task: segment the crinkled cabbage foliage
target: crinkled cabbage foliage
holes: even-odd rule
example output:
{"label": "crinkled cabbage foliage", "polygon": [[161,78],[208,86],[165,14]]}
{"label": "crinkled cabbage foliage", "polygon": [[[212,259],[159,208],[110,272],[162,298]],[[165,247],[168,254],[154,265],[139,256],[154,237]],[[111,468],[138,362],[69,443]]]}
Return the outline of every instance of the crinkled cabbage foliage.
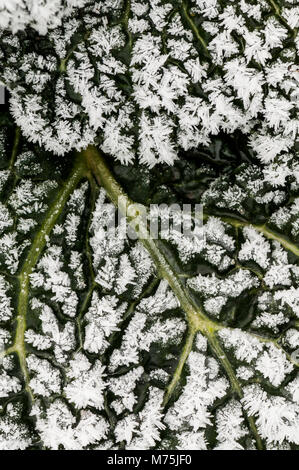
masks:
{"label": "crinkled cabbage foliage", "polygon": [[[298,11],[292,2],[244,1],[84,1],[53,2],[61,13],[54,24],[47,14],[47,2],[30,2],[42,9],[43,29],[30,17],[11,23],[12,6],[22,10],[22,2],[11,2],[0,35],[0,77],[10,90],[10,113],[2,107],[0,126],[0,449],[203,449],[299,449],[299,262],[299,171],[296,155],[296,22]],[[145,208],[156,203],[161,220],[170,220],[169,204],[203,204],[203,222],[200,239],[184,236],[170,224],[160,240],[147,239],[137,211],[111,227],[118,195]],[[135,237],[127,235],[126,221],[135,227]]]}

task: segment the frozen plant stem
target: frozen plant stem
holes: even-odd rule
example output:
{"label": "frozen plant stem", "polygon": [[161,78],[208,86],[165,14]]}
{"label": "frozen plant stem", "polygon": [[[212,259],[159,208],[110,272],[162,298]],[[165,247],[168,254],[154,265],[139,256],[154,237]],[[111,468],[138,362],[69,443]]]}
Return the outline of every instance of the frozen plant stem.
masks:
{"label": "frozen plant stem", "polygon": [[[69,197],[82,178],[93,174],[99,185],[105,189],[108,196],[118,209],[126,215],[128,221],[133,227],[141,241],[149,253],[156,267],[159,277],[166,280],[179,301],[181,308],[185,311],[189,327],[184,346],[171,380],[165,393],[163,405],[166,406],[171,399],[180,381],[186,362],[191,351],[196,334],[200,332],[207,338],[210,349],[214,355],[222,365],[231,384],[232,389],[236,396],[242,399],[243,393],[233,368],[222,347],[216,334],[225,326],[209,319],[189,294],[180,277],[173,269],[164,255],[160,250],[156,241],[150,238],[147,227],[143,221],[143,217],[115,179],[109,169],[102,155],[93,145],[78,154],[74,164],[74,169],[55,199],[45,216],[44,221],[36,234],[18,277],[20,288],[18,299],[17,322],[15,338],[13,345],[1,354],[0,357],[13,353],[18,355],[21,370],[24,378],[25,389],[32,402],[34,397],[30,387],[30,378],[26,363],[26,355],[25,336],[30,284],[30,275],[38,262],[46,245],[46,241],[63,209]],[[298,254],[298,247],[282,238],[264,226],[255,226],[268,238],[276,240],[295,254]],[[247,420],[258,449],[263,449],[263,444],[257,431],[253,417],[247,415]],[[223,217],[223,220],[237,227],[241,226],[250,225],[249,222]],[[92,290],[92,286],[86,301],[88,303]]]}
{"label": "frozen plant stem", "polygon": [[[100,152],[94,146],[90,146],[79,154],[88,167],[94,175],[97,181],[106,191],[109,198],[122,213],[126,216],[128,221],[134,228],[139,238],[149,253],[156,267],[158,273],[160,277],[166,280],[176,296],[182,309],[185,311],[189,326],[189,333],[171,382],[166,392],[164,400],[164,405],[166,405],[175,389],[180,379],[183,369],[192,347],[194,338],[197,332],[204,334],[208,340],[211,349],[221,363],[230,381],[232,388],[239,398],[243,398],[243,394],[233,369],[220,344],[216,334],[223,327],[209,319],[195,303],[185,288],[182,284],[180,279],[157,246],[155,240],[151,239],[149,235],[148,230],[143,221],[143,218],[137,210],[132,209],[132,202],[114,178]],[[263,445],[252,417],[247,417],[250,428],[252,433],[255,438],[258,449],[263,449]]]}
{"label": "frozen plant stem", "polygon": [[191,328],[188,332],[188,335],[181,355],[176,369],[172,379],[170,383],[167,388],[166,394],[165,394],[163,402],[163,406],[166,406],[175,389],[178,382],[180,378],[186,361],[192,349],[192,347],[194,339],[196,332],[196,330]]}
{"label": "frozen plant stem", "polygon": [[20,140],[20,128],[17,127],[15,131],[14,143],[13,145],[12,154],[9,166],[9,170],[12,170],[14,166],[15,161],[17,154],[18,149]]}
{"label": "frozen plant stem", "polygon": [[[280,234],[272,230],[266,226],[266,224],[262,225],[258,225],[252,224],[248,221],[241,220],[233,217],[223,216],[220,214],[215,214],[215,216],[222,220],[222,221],[231,225],[237,228],[251,226],[256,230],[265,236],[267,239],[276,241],[280,244],[287,250],[291,252],[299,258],[299,246],[293,242],[289,240]],[[204,214],[204,219],[208,218],[211,214]]]}
{"label": "frozen plant stem", "polygon": [[37,263],[45,247],[47,238],[53,228],[65,205],[70,195],[76,187],[79,182],[83,177],[85,173],[85,167],[83,162],[79,159],[77,159],[73,170],[71,174],[46,214],[45,219],[35,237],[24,263],[20,273],[18,277],[19,281],[20,289],[18,297],[17,320],[15,339],[12,347],[5,351],[6,354],[15,353],[18,355],[19,361],[25,384],[25,389],[32,401],[34,400],[33,394],[30,388],[29,381],[29,375],[26,363],[26,349],[24,337],[26,328],[26,320],[28,305],[30,279],[30,275]]}
{"label": "frozen plant stem", "polygon": [[290,27],[286,19],[282,16],[280,7],[278,5],[274,0],[266,0],[273,10],[274,13],[278,21],[292,34],[296,37],[297,33],[297,29],[296,28],[294,29],[290,28]]}
{"label": "frozen plant stem", "polygon": [[186,4],[184,0],[182,3],[181,10],[181,15],[187,22],[192,30],[194,35],[196,38],[201,44],[206,52],[207,54],[208,52],[207,46],[204,40],[200,34],[198,29],[196,25],[191,17]]}

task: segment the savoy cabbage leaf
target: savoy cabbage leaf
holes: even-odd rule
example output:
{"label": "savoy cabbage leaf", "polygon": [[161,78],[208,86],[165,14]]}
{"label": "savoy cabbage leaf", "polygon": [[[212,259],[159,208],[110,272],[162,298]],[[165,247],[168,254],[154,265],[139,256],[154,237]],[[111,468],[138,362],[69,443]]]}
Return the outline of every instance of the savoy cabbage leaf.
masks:
{"label": "savoy cabbage leaf", "polygon": [[[0,78],[10,91],[10,114],[3,108],[0,119],[0,449],[201,449],[299,449],[299,331],[299,175],[296,154],[297,119],[296,34],[298,10],[292,2],[195,0],[191,1],[25,1],[0,4]],[[176,230],[169,205],[203,205],[199,237],[190,237]],[[154,203],[159,222],[169,222],[161,238],[153,239],[144,218]]]}

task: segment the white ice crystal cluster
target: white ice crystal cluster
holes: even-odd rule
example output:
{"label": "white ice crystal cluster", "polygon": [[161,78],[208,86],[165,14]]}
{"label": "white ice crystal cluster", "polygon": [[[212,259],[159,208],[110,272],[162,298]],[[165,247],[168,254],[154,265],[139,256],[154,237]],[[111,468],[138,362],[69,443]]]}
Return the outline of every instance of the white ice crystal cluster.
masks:
{"label": "white ice crystal cluster", "polygon": [[222,308],[227,302],[229,298],[234,298],[239,297],[242,292],[253,287],[258,286],[259,282],[256,276],[252,275],[249,271],[240,269],[223,279],[219,279],[215,274],[205,276],[200,274],[197,276],[188,280],[187,283],[190,288],[204,297],[204,306],[208,313],[214,316],[218,317],[221,312]]}
{"label": "white ice crystal cluster", "polygon": [[156,442],[160,440],[160,431],[166,428],[164,423],[163,425],[163,415],[162,410],[163,392],[155,387],[150,387],[148,399],[142,411],[137,414],[130,414],[124,419],[119,421],[115,429],[115,437],[117,442],[126,441],[126,449],[133,450],[146,450],[152,448]]}
{"label": "white ice crystal cluster", "polygon": [[[218,235],[222,234],[220,247],[210,246],[214,258],[220,250],[224,252],[226,257],[232,261],[227,265],[232,269],[224,276],[213,273],[205,275],[200,274],[187,280],[187,285],[203,299],[203,305],[207,313],[215,317],[220,317],[221,313],[231,298],[237,298],[245,291],[257,288],[261,289],[257,297],[257,303],[255,311],[255,317],[251,324],[254,329],[265,328],[275,333],[279,332],[279,327],[288,323],[291,319],[295,319],[299,317],[298,296],[298,266],[290,262],[287,251],[276,241],[267,240],[265,236],[252,226],[247,226],[242,229],[243,240],[238,251],[237,262],[234,267],[235,260],[227,257],[232,253],[233,243],[231,238],[232,248],[224,249],[226,243],[225,239],[230,240],[223,230],[226,225],[214,217],[209,219],[206,225],[212,220],[213,226],[219,228]],[[220,259],[214,263],[221,274],[222,264]],[[204,259],[211,262],[203,251]],[[208,230],[206,235],[212,240]]]}
{"label": "white ice crystal cluster", "polygon": [[[294,146],[298,129],[298,73],[295,62],[298,39],[295,33],[298,22],[298,10],[291,1],[285,2],[281,10],[270,1],[242,0],[225,3],[214,1],[168,2],[153,0],[126,2],[70,0],[50,2],[34,0],[21,1],[0,5],[4,11],[0,47],[0,78],[11,91],[11,110],[16,121],[28,139],[38,143],[52,152],[62,155],[74,149],[79,150],[96,141],[103,151],[125,164],[133,162],[135,158],[151,168],[158,163],[174,164],[180,149],[186,150],[209,144],[211,136],[224,132],[229,134],[239,131],[246,135],[255,154],[265,166],[263,178],[273,185],[282,184],[298,170]],[[26,2],[35,6],[28,10],[39,15],[40,22],[31,21],[43,34],[50,25],[52,30],[44,38],[48,46],[46,56],[34,38],[34,52],[24,47],[21,35],[14,35],[6,30],[12,27],[14,32],[19,28],[18,21],[23,15],[14,15],[14,24],[6,18],[13,9],[22,7]],[[234,199],[237,195],[232,187],[226,198]],[[55,24],[46,23],[49,16]],[[66,14],[50,14],[55,10]]]}
{"label": "white ice crystal cluster", "polygon": [[[83,211],[85,206],[86,192],[88,188],[88,184],[86,183],[79,188],[74,191],[67,205],[71,212],[68,213],[64,223],[64,228],[66,232],[66,241],[69,246],[74,247],[76,241],[78,237],[78,231]],[[75,264],[77,262],[74,260]]]}
{"label": "white ice crystal cluster", "polygon": [[[48,198],[57,186],[55,181],[44,181],[41,183],[35,183],[31,178],[23,181],[11,192],[6,205],[0,204],[0,261],[2,268],[7,269],[11,274],[15,274],[19,266],[20,257],[26,248],[30,243],[29,237],[31,232],[37,224],[40,217],[48,209]],[[18,241],[19,232],[29,235],[20,244]],[[13,222],[17,219],[17,223]]]}
{"label": "white ice crystal cluster", "polygon": [[87,2],[87,0],[1,0],[0,5],[0,29],[9,29],[14,33],[20,30],[24,30],[28,26],[38,31],[40,35],[44,35],[51,29],[53,29],[60,25],[63,17],[70,15],[74,8],[84,6]]}
{"label": "white ice crystal cluster", "polygon": [[110,370],[115,370],[118,366],[123,365],[138,364],[141,351],[149,351],[152,344],[157,343],[164,345],[168,343],[179,344],[182,338],[182,335],[186,329],[186,322],[178,317],[168,318],[163,318],[167,312],[177,308],[179,306],[177,300],[170,289],[166,281],[161,282],[155,294],[142,300],[136,307],[134,314],[124,334],[120,348],[113,351],[110,360]]}
{"label": "white ice crystal cluster", "polygon": [[267,344],[262,342],[256,337],[237,329],[232,330],[228,329],[224,329],[218,334],[228,349],[232,348],[236,359],[250,365],[253,365],[255,370],[259,371],[265,379],[267,379],[273,386],[277,387],[283,382],[285,378],[294,368],[292,364],[287,357],[284,351],[276,347],[271,343]]}
{"label": "white ice crystal cluster", "polygon": [[33,297],[31,304],[32,312],[38,317],[41,324],[41,332],[39,333],[29,327],[25,333],[26,342],[35,348],[40,351],[45,351],[53,349],[55,359],[58,364],[67,362],[68,354],[74,350],[76,344],[75,335],[75,325],[69,321],[65,323],[63,329],[59,324],[59,322],[53,311],[48,305],[41,302],[37,299]]}
{"label": "white ice crystal cluster", "polygon": [[4,370],[0,376],[0,398],[6,397],[10,396],[11,393],[16,393],[20,391],[22,387],[20,382],[16,377],[12,377],[8,375],[9,374],[5,371]]}
{"label": "white ice crystal cluster", "polygon": [[200,254],[204,260],[217,267],[221,271],[225,270],[234,263],[232,256],[235,246],[235,242],[232,236],[226,233],[229,226],[216,217],[209,217],[205,224],[186,210],[185,212],[178,206],[173,205],[167,206],[163,204],[151,207],[150,216],[150,222],[154,228],[159,227],[158,236],[169,243],[176,248],[180,259],[185,263],[193,259]]}
{"label": "white ice crystal cluster", "polygon": [[109,427],[108,423],[103,417],[88,410],[81,411],[80,416],[80,420],[76,424],[76,419],[64,401],[58,399],[51,403],[45,413],[41,404],[35,404],[31,415],[36,416],[36,427],[46,448],[53,450],[57,450],[61,448],[68,450],[82,450],[87,446],[97,444],[106,437]]}
{"label": "white ice crystal cluster", "polygon": [[111,403],[111,407],[114,408],[115,412],[118,414],[122,413],[126,409],[132,412],[133,408],[137,401],[137,398],[134,392],[137,382],[141,377],[144,372],[143,366],[138,366],[120,377],[113,377],[109,379],[108,386],[109,388],[117,398]]}
{"label": "white ice crystal cluster", "polygon": [[[186,330],[186,323],[180,310],[178,301],[166,281],[150,282],[154,272],[153,264],[140,242],[118,237],[110,237],[110,233],[105,224],[112,213],[104,192],[100,190],[87,229],[89,240],[90,268],[94,276],[94,282],[88,291],[81,253],[77,249],[80,242],[79,233],[75,243],[70,240],[69,219],[75,214],[84,209],[87,196],[85,182],[74,191],[66,204],[66,208],[53,229],[54,242],[48,237],[42,256],[30,276],[30,288],[33,293],[29,302],[29,315],[31,319],[24,333],[24,341],[28,349],[22,371],[27,370],[23,381],[15,375],[16,362],[12,353],[0,358],[0,398],[6,399],[29,392],[34,401],[31,411],[31,418],[35,423],[33,433],[21,417],[23,412],[20,404],[8,406],[0,422],[0,449],[26,449],[39,440],[46,449],[61,449],[110,448],[125,443],[127,449],[142,449],[151,448],[161,441],[161,433],[165,428],[163,408],[164,389],[156,386],[160,377],[165,386],[170,379],[169,371],[162,369],[148,370],[143,355],[156,348],[173,361],[172,347],[180,347]],[[6,322],[13,314],[10,298],[10,285],[2,276],[2,315],[1,324]],[[8,332],[3,327],[0,331],[0,338],[3,345],[12,341]],[[148,384],[141,407],[138,387]],[[108,407],[118,420],[112,426],[106,413]],[[85,294],[85,306],[81,311],[77,306]],[[118,348],[110,339],[118,334]],[[123,329],[123,322],[128,325]]]}
{"label": "white ice crystal cluster", "polygon": [[291,442],[298,443],[299,412],[297,403],[282,396],[269,396],[259,385],[255,384],[245,388],[243,402],[245,408],[251,416],[255,416],[258,430],[263,438],[268,442],[269,448],[281,445],[286,442]]}
{"label": "white ice crystal cluster", "polygon": [[223,210],[237,213],[242,217],[248,218],[248,206],[251,202],[256,208],[265,207],[270,204],[273,208],[273,212],[270,218],[270,222],[276,226],[280,230],[287,227],[290,222],[291,234],[296,237],[296,233],[298,208],[296,203],[296,199],[291,203],[285,206],[288,201],[288,191],[286,186],[287,182],[294,191],[299,187],[299,174],[295,166],[299,166],[296,158],[290,164],[289,173],[283,178],[274,178],[269,181],[265,176],[268,166],[264,167],[250,164],[243,164],[239,166],[238,171],[233,175],[228,176],[224,174],[220,174],[208,187],[204,193],[201,200],[205,207],[217,208]]}
{"label": "white ice crystal cluster", "polygon": [[0,450],[24,450],[29,447],[32,443],[32,438],[31,434],[26,425],[19,423],[19,417],[21,410],[21,406],[8,403],[6,410],[6,414],[0,418]]}
{"label": "white ice crystal cluster", "polygon": [[[298,315],[298,272],[296,264],[292,264],[287,253],[277,241],[269,241],[253,227],[241,228],[243,235],[236,250],[236,241],[227,224],[216,217],[211,217],[205,222],[206,243],[199,255],[218,269],[217,274],[198,274],[186,280],[186,286],[203,299],[204,311],[214,319],[223,315],[223,307],[250,291],[258,290],[255,314],[247,330],[219,325],[216,336],[224,357],[230,363],[234,384],[242,388],[242,396],[231,396],[231,380],[214,354],[206,337],[198,332],[185,364],[174,396],[164,410],[165,388],[174,378],[179,354],[183,352],[187,329],[187,323],[176,297],[165,280],[157,282],[153,265],[141,242],[127,238],[121,221],[115,234],[109,224],[115,215],[103,189],[99,191],[86,230],[88,237],[88,253],[83,256],[80,250],[80,229],[76,228],[76,240],[72,241],[68,221],[86,206],[87,188],[85,182],[74,191],[53,231],[54,242],[49,237],[42,256],[30,276],[30,297],[28,323],[24,336],[27,349],[25,382],[15,374],[16,362],[12,353],[1,359],[0,368],[0,399],[13,401],[2,409],[0,424],[0,449],[27,449],[39,442],[47,449],[109,449],[116,448],[137,449],[168,448],[186,450],[211,448],[207,429],[213,426],[215,430],[214,449],[256,449],[256,441],[249,418],[254,419],[258,433],[268,449],[282,449],[298,443],[298,379],[292,354],[299,345],[299,339],[293,318]],[[10,284],[3,275],[0,284],[1,318],[0,342],[8,345],[11,339],[5,326],[13,315]],[[34,429],[21,419],[25,410],[12,398],[29,392],[35,398],[30,414],[35,423]],[[289,323],[294,326],[287,328],[277,340],[270,335]],[[85,274],[87,268],[93,273],[93,282],[88,286]],[[222,266],[223,256],[229,257],[228,274]],[[223,250],[222,257],[215,259],[218,247]],[[266,329],[269,336],[259,336]]]}
{"label": "white ice crystal cluster", "polygon": [[51,299],[61,305],[62,310],[64,314],[73,317],[75,316],[78,302],[78,294],[72,289],[70,275],[64,271],[63,267],[62,248],[56,245],[50,247],[38,263],[36,272],[34,272],[30,275],[30,279],[32,287],[35,288],[43,287],[45,291],[51,292],[52,296]]}
{"label": "white ice crystal cluster", "polygon": [[65,394],[69,401],[74,404],[76,408],[81,409],[87,408],[89,406],[94,408],[100,410],[104,407],[104,403],[103,390],[105,389],[106,385],[104,381],[104,368],[100,361],[96,361],[93,366],[83,354],[79,353],[70,363],[70,367],[67,373],[67,377],[70,382],[66,386],[64,390]]}
{"label": "white ice crystal cluster", "polygon": [[[84,173],[80,182],[69,190],[74,174],[68,179],[61,158],[50,180],[46,168],[51,159],[38,159],[41,151],[21,142],[22,151],[16,156],[14,171],[0,170],[0,408],[0,450],[33,449],[69,450],[94,449],[168,449],[191,450],[294,449],[298,446],[299,412],[298,349],[299,288],[298,247],[295,236],[298,225],[298,197],[291,191],[297,187],[294,178],[287,188],[270,187],[265,181],[262,167],[241,164],[231,179],[226,175],[216,176],[202,197],[207,207],[220,209],[206,213],[197,234],[204,235],[202,242],[184,236],[174,229],[168,230],[166,240],[153,240],[149,243],[129,237],[125,221],[109,201],[107,193],[97,187],[89,174]],[[131,1],[132,17],[127,18],[132,47],[136,47],[135,34],[152,34],[146,24],[154,22],[179,62],[192,39],[190,30],[184,41],[181,36],[167,40],[166,31],[185,31],[186,26],[172,10],[172,5],[153,0],[148,11],[146,3]],[[208,17],[213,17],[219,3],[199,0],[196,5]],[[7,158],[0,131],[0,162],[4,169]],[[246,218],[250,203],[257,211],[256,219]],[[113,35],[98,39],[108,50]],[[96,12],[88,18],[89,25],[98,25]],[[294,235],[294,239],[273,230],[273,226]],[[165,210],[159,214],[169,223],[170,214]],[[106,2],[105,15],[111,9],[112,3]],[[136,65],[136,72],[143,74],[141,63]],[[252,16],[258,13],[257,8],[247,12]],[[269,223],[263,221],[273,211]],[[110,30],[106,22],[101,26]]]}
{"label": "white ice crystal cluster", "polygon": [[115,296],[102,296],[100,299],[98,294],[95,290],[92,297],[91,304],[84,318],[84,320],[87,324],[85,328],[85,332],[84,349],[91,353],[98,353],[102,354],[107,348],[109,345],[108,339],[112,333],[119,331],[119,326],[127,307],[127,303],[119,303],[119,299]]}
{"label": "white ice crystal cluster", "polygon": [[286,208],[287,207],[281,207],[271,215],[271,221],[277,228],[281,230],[285,230],[289,225],[292,236],[296,238],[299,234],[299,224],[298,220],[299,210],[299,198],[295,198],[290,207]]}
{"label": "white ice crystal cluster", "polygon": [[248,436],[248,432],[245,425],[244,420],[243,412],[241,404],[236,400],[230,400],[225,406],[216,412],[216,419],[217,439],[218,443],[214,450],[242,450],[243,447],[238,441],[246,436]]}
{"label": "white ice crystal cluster", "polygon": [[[1,323],[8,321],[12,316],[13,315],[13,311],[11,303],[11,298],[9,295],[8,291],[10,286],[3,276],[0,276],[0,319]],[[0,340],[0,344],[4,344],[1,342]]]}
{"label": "white ice crystal cluster", "polygon": [[221,375],[218,363],[211,357],[207,358],[203,352],[196,351],[192,351],[189,355],[187,362],[189,373],[186,380],[186,384],[174,406],[170,408],[165,417],[165,421],[169,427],[175,434],[178,440],[178,449],[192,449],[203,450],[207,449],[207,445],[204,432],[203,431],[207,425],[211,424],[211,416],[209,408],[215,400],[224,397],[229,386],[227,380]]}
{"label": "white ice crystal cluster", "polygon": [[153,272],[153,264],[149,255],[142,245],[138,242],[133,245],[128,253],[123,253],[126,244],[128,240],[127,226],[125,218],[121,218],[118,226],[117,221],[118,217],[113,204],[109,203],[104,190],[101,190],[96,202],[95,209],[90,227],[90,244],[93,251],[93,264],[96,276],[94,281],[108,292],[113,290],[119,295],[123,294],[128,288],[132,289],[132,297],[135,298],[139,296],[150,277]]}

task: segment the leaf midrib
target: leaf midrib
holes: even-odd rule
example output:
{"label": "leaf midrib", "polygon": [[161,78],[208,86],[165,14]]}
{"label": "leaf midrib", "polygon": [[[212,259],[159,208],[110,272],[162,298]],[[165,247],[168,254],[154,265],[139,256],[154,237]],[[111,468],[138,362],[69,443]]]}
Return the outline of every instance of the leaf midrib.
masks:
{"label": "leaf midrib", "polygon": [[[36,235],[18,277],[20,285],[20,289],[18,297],[18,311],[16,333],[13,345],[0,355],[2,357],[7,354],[14,353],[18,355],[26,389],[33,402],[34,397],[29,385],[29,375],[26,364],[26,350],[24,338],[26,327],[26,320],[28,304],[30,276],[40,257],[46,245],[47,240],[70,195],[82,178],[87,174],[86,165],[91,171],[99,183],[106,191],[108,196],[116,206],[121,196],[121,205],[120,210],[126,213],[129,206],[133,203],[124,192],[112,175],[105,161],[96,148],[92,146],[79,154],[76,159],[73,171],[46,214],[44,221]],[[221,363],[229,379],[233,389],[240,399],[243,395],[242,390],[232,367],[216,336],[218,331],[227,327],[209,319],[195,303],[181,281],[157,246],[154,240],[149,237],[147,227],[143,226],[140,216],[129,216],[129,222],[136,222],[138,218],[139,226],[137,232],[140,240],[150,254],[156,266],[160,277],[167,280],[178,300],[181,307],[186,313],[189,326],[189,330],[186,341],[171,381],[167,388],[164,399],[164,406],[166,406],[180,380],[183,369],[192,347],[196,333],[200,332],[205,335],[213,352]],[[248,423],[260,450],[264,447],[257,431],[254,420],[251,416],[247,416]],[[280,239],[265,227],[261,225],[260,230],[269,238],[277,240],[283,245]],[[246,226],[247,224],[236,219],[226,220],[226,222],[236,226]],[[289,249],[296,255],[293,244]],[[260,337],[261,342],[266,340]]]}
{"label": "leaf midrib", "polygon": [[[139,215],[133,215],[127,216],[128,212],[133,213],[129,209],[134,203],[129,198],[114,178],[100,152],[94,146],[90,146],[78,155],[85,161],[98,182],[106,191],[109,198],[122,213],[126,216],[129,223],[138,226],[137,235],[151,256],[155,264],[160,277],[166,280],[175,294],[180,304],[181,308],[185,311],[189,326],[189,333],[177,366],[176,370],[165,394],[164,403],[166,405],[177,385],[180,379],[182,371],[190,352],[192,348],[193,340],[197,332],[203,333],[206,337],[212,350],[224,368],[229,379],[232,388],[239,398],[243,397],[242,390],[232,367],[225,353],[220,344],[216,334],[223,326],[209,319],[193,301],[168,262],[164,256],[159,250],[155,242],[149,235],[147,227],[143,224],[143,217]],[[258,449],[263,450],[263,444],[257,430],[253,417],[247,415],[247,420],[252,433],[255,438]]]}
{"label": "leaf midrib", "polygon": [[49,236],[57,220],[61,214],[70,195],[76,187],[80,180],[83,178],[86,171],[86,167],[81,159],[77,158],[75,162],[74,167],[69,177],[65,182],[62,188],[59,192],[55,200],[49,209],[40,228],[35,236],[34,240],[24,262],[23,266],[18,276],[19,286],[19,290],[17,304],[17,319],[15,336],[13,345],[0,354],[0,358],[8,354],[16,353],[18,355],[20,366],[23,376],[25,385],[25,389],[32,401],[34,401],[34,396],[30,387],[30,378],[26,363],[26,355],[25,336],[29,294],[30,280],[30,276],[40,257],[46,245],[48,236]]}

